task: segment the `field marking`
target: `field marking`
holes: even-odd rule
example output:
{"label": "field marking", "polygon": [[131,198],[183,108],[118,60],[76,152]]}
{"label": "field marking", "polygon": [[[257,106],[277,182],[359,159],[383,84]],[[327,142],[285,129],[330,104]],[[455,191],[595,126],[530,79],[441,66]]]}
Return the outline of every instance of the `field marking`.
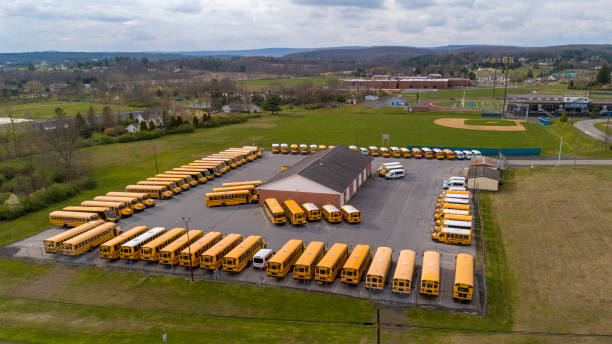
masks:
{"label": "field marking", "polygon": [[526,131],[525,127],[521,124],[525,120],[507,120],[512,121],[516,124],[513,126],[494,126],[472,125],[466,125],[465,122],[468,119],[460,118],[440,118],[433,121],[438,125],[448,127],[462,129],[476,130],[495,131]]}

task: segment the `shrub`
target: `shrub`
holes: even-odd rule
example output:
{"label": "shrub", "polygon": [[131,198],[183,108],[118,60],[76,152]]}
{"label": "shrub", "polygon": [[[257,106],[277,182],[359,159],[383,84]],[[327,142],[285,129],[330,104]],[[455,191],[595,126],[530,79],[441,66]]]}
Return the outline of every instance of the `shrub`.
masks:
{"label": "shrub", "polygon": [[568,118],[567,112],[565,111],[563,111],[560,117],[560,121],[563,122],[567,122]]}
{"label": "shrub", "polygon": [[122,132],[121,128],[117,127],[112,127],[110,128],[106,128],[103,133],[105,134],[103,135],[115,137],[120,135]]}
{"label": "shrub", "polygon": [[96,181],[93,177],[88,177],[77,181],[77,187],[81,190],[90,190],[95,189],[98,185]]}
{"label": "shrub", "polygon": [[192,124],[188,123],[183,123],[176,127],[168,129],[164,132],[167,134],[175,134],[182,133],[193,132],[194,130]]}
{"label": "shrub", "polygon": [[104,145],[106,144],[110,144],[114,143],[114,139],[112,137],[106,136],[104,136],[100,138],[99,143]]}

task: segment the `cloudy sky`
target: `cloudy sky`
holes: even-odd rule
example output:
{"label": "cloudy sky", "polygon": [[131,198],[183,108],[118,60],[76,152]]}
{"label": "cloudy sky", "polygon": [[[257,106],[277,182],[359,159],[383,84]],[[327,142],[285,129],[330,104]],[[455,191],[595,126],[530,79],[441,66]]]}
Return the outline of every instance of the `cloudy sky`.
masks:
{"label": "cloudy sky", "polygon": [[51,50],[74,51],[178,51],[244,49],[279,47],[315,47],[361,45],[402,45],[426,47],[453,44],[499,44],[535,46],[582,43],[612,43],[612,0],[255,0],[1,0],[0,5],[0,52],[13,52]]}

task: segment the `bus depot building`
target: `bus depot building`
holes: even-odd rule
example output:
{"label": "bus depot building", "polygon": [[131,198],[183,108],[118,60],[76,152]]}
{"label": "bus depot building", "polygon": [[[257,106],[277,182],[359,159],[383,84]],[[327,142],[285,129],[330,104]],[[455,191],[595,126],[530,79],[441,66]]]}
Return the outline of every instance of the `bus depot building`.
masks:
{"label": "bus depot building", "polygon": [[259,201],[261,205],[266,198],[276,198],[280,203],[291,198],[300,204],[311,202],[320,207],[326,204],[331,204],[337,207],[347,204],[371,174],[372,163],[373,159],[360,153],[340,145],[330,150],[325,150],[306,157],[292,166],[274,176],[259,187]]}

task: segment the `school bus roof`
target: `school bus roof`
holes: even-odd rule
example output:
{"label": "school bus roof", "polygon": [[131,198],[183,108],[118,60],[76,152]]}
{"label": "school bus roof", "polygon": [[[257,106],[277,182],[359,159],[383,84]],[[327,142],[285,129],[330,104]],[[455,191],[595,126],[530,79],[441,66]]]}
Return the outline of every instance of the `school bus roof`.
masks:
{"label": "school bus roof", "polygon": [[202,237],[193,243],[188,247],[184,249],[181,253],[188,253],[190,250],[192,254],[212,241],[223,236],[220,232],[208,232]]}
{"label": "school bus roof", "polygon": [[453,227],[442,227],[441,231],[439,232],[443,233],[454,234],[467,235],[471,235],[471,230],[469,229]]}
{"label": "school bus roof", "polygon": [[366,257],[370,251],[370,246],[363,244],[357,244],[353,249],[350,255],[342,268],[353,269],[358,270],[363,263]]}
{"label": "school bus roof", "polygon": [[473,286],[474,273],[473,266],[473,262],[474,260],[472,255],[463,253],[457,255],[455,274],[455,278],[454,283],[458,283],[465,284]]}
{"label": "school bus roof", "polygon": [[[104,221],[100,220],[94,220],[83,224],[55,235],[44,240],[47,241],[60,241],[76,233],[81,233],[87,231],[96,227],[104,223]],[[82,212],[78,214],[83,214]]]}
{"label": "school bus roof", "polygon": [[203,234],[203,230],[189,230],[188,233],[185,229],[185,234],[184,234],[177,239],[167,245],[160,250],[162,251],[171,252],[175,251],[186,244],[188,241],[188,239],[191,240],[196,237]]}
{"label": "school bus roof", "polygon": [[148,194],[144,193],[132,192],[108,192],[107,191],[106,196],[116,197],[114,196],[123,197],[134,197],[138,199],[148,197]]}
{"label": "school bus roof", "polygon": [[135,226],[129,230],[102,244],[103,246],[107,246],[109,247],[113,246],[117,244],[120,244],[128,238],[134,235],[144,232],[148,230],[148,226]]}
{"label": "school bus roof", "polygon": [[301,206],[307,211],[319,210],[319,208],[313,203],[305,203]]}
{"label": "school bus roof", "polygon": [[110,207],[105,207],[99,206],[101,207],[83,206],[68,206],[63,208],[63,210],[69,211],[80,212],[104,212],[110,210]]}
{"label": "school bus roof", "polygon": [[303,241],[298,239],[291,239],[286,242],[283,246],[269,261],[269,263],[283,263],[292,253],[298,249],[303,246]]}
{"label": "school bus roof", "polygon": [[284,203],[289,209],[292,213],[303,213],[303,209],[300,207],[298,203],[293,200],[285,200]]}
{"label": "school bus roof", "polygon": [[106,230],[111,229],[116,227],[116,224],[111,222],[105,222],[105,223],[98,226],[90,230],[80,234],[70,239],[65,241],[64,244],[68,244],[67,245],[79,243],[85,240]]}
{"label": "school bus roof", "polygon": [[113,207],[120,207],[126,205],[126,201],[102,201],[88,200],[81,202],[82,207],[83,206],[94,206]]}
{"label": "school bus roof", "polygon": [[434,251],[425,251],[423,258],[422,275],[422,280],[435,281],[439,282],[440,254]]}
{"label": "school bus roof", "polygon": [[137,246],[141,243],[148,240],[158,234],[166,231],[166,228],[162,227],[155,227],[123,244],[122,246],[133,247]]}
{"label": "school bus roof", "polygon": [[179,235],[187,232],[188,231],[184,228],[173,228],[160,236],[144,245],[143,244],[143,248],[145,247],[152,248],[157,247],[165,241],[177,235]]}
{"label": "school bus roof", "polygon": [[59,211],[54,211],[49,214],[50,217],[80,217],[78,218],[85,217],[91,217],[98,216],[98,214],[94,212],[90,212],[90,213],[86,212],[68,211],[61,210]]}
{"label": "school bus roof", "polygon": [[351,205],[344,205],[340,207],[342,208],[341,209],[349,213],[353,213],[357,212],[358,213],[360,211]]}
{"label": "school bus roof", "polygon": [[376,251],[369,269],[368,270],[367,275],[380,276],[384,276],[388,271],[391,264],[392,258],[392,249],[388,247],[379,247]]}
{"label": "school bus roof", "polygon": [[307,246],[302,254],[298,259],[295,264],[298,265],[303,265],[310,266],[315,259],[316,259],[319,252],[325,248],[325,243],[318,241],[313,241]]}
{"label": "school bus roof", "polygon": [[323,205],[322,208],[331,213],[332,212],[336,212],[340,210],[335,207],[336,206],[329,204],[325,204],[327,205]]}
{"label": "school bus roof", "polygon": [[96,196],[95,198],[94,196],[94,201],[109,201],[114,202],[112,201],[121,202],[133,202],[138,201],[138,197],[122,196]]}
{"label": "school bus roof", "polygon": [[232,243],[238,240],[242,240],[242,235],[234,233],[231,233],[226,236],[221,240],[213,246],[203,253],[203,255],[213,256],[220,252],[226,247],[230,245]]}
{"label": "school bus roof", "polygon": [[283,212],[283,210],[278,201],[274,198],[268,198],[264,200],[264,201],[273,213],[274,212]]}
{"label": "school bus roof", "polygon": [[316,266],[331,267],[340,257],[340,255],[349,247],[345,244],[341,243],[335,243],[328,251],[326,254]]}
{"label": "school bus roof", "polygon": [[246,251],[260,240],[262,240],[262,237],[257,235],[251,235],[246,238],[239,244],[228,253],[225,257],[232,258],[238,258]]}
{"label": "school bus roof", "polygon": [[205,197],[210,197],[220,195],[225,195],[229,194],[233,195],[238,194],[249,194],[249,191],[244,189],[241,190],[229,191],[212,192],[208,193],[205,194]]}
{"label": "school bus roof", "polygon": [[416,258],[416,252],[411,250],[401,250],[398,259],[394,275],[394,279],[412,280],[413,275],[414,271],[414,267]]}
{"label": "school bus roof", "polygon": [[138,189],[156,191],[162,191],[166,188],[164,186],[160,185],[153,185],[139,184],[137,185],[128,185],[127,184],[126,189],[130,188],[133,189]]}

